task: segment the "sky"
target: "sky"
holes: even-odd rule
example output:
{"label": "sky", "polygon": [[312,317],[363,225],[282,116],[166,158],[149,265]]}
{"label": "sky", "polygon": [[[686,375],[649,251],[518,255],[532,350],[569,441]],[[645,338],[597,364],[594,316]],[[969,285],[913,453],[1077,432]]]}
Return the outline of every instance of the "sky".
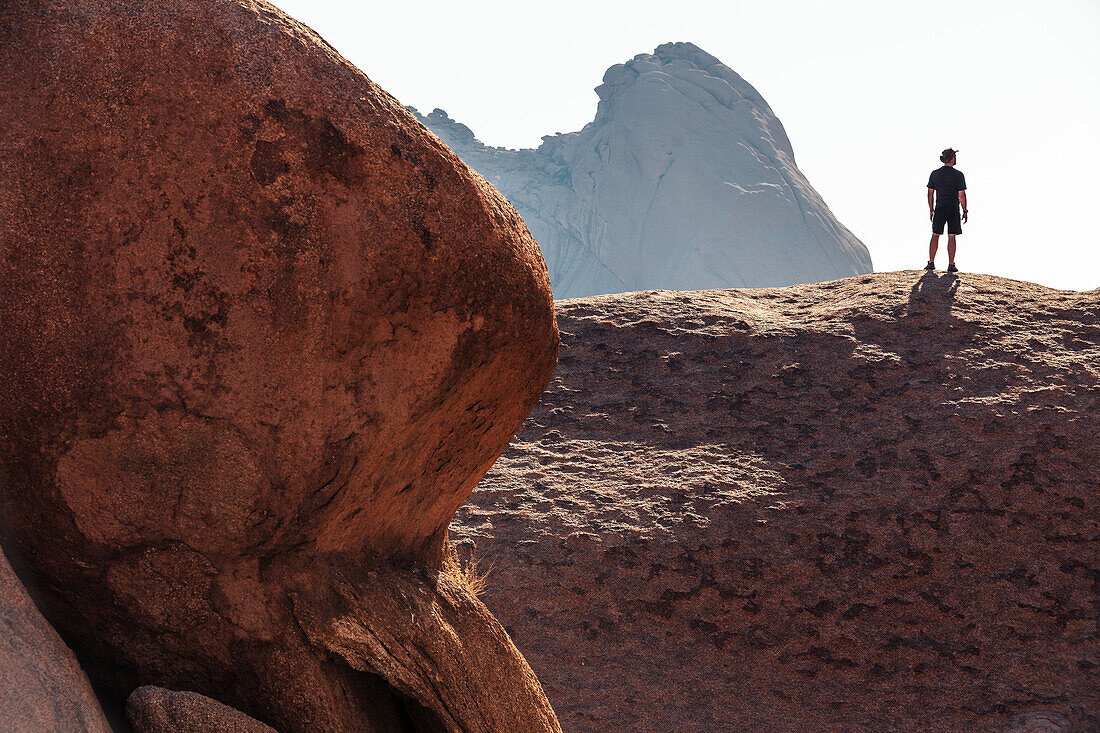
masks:
{"label": "sky", "polygon": [[[970,220],[959,240],[957,263],[962,271],[983,272],[1064,289],[1086,290],[1100,287],[1100,236],[1094,226],[1100,195],[1100,0],[974,0],[901,2],[850,0],[699,0],[610,2],[569,0],[525,4],[510,0],[374,3],[335,0],[276,0],[275,5],[316,31],[385,90],[424,113],[438,107],[468,126],[485,144],[517,148],[537,146],[544,135],[578,130],[593,118],[598,100],[594,91],[607,68],[669,41],[690,41],[714,55],[756,87],[785,126],[799,166],[839,220],[868,246],[876,271],[921,268],[926,261],[929,232],[925,184],[942,148],[959,148],[957,168],[966,174]],[[946,266],[945,236],[937,263]]]}

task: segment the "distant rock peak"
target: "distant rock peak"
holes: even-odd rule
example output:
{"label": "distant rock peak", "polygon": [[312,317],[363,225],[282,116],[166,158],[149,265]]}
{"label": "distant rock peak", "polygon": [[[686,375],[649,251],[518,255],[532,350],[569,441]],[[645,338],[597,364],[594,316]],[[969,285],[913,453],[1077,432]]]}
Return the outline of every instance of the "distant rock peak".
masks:
{"label": "distant rock peak", "polygon": [[757,89],[718,59],[690,42],[667,43],[608,69],[596,90],[599,101],[594,119],[579,131],[544,136],[538,149],[511,150],[482,144],[470,128],[454,120],[442,109],[418,117],[465,161],[498,188],[515,206],[542,248],[557,298],[651,289],[693,289],[785,285],[828,280],[872,271],[868,249],[837,220],[797,167],[793,149],[782,124]]}
{"label": "distant rock peak", "polygon": [[668,42],[658,46],[652,55],[669,61],[686,60],[701,68],[721,64],[720,60],[708,53],[693,43],[689,42]]}
{"label": "distant rock peak", "polygon": [[[449,130],[450,134],[457,139],[471,143],[479,143],[473,132],[469,127],[450,118],[446,111],[436,107],[432,112],[422,118],[431,128],[445,128]],[[419,112],[413,107],[407,108],[419,117]]]}
{"label": "distant rock peak", "polygon": [[601,99],[609,97],[617,87],[630,77],[631,72],[636,80],[646,67],[671,65],[675,64],[706,72],[716,71],[710,75],[722,78],[727,74],[734,74],[715,57],[690,42],[676,42],[659,45],[653,53],[640,53],[625,63],[613,65],[604,73],[603,82],[596,90]]}
{"label": "distant rock peak", "polygon": [[612,100],[626,88],[648,77],[671,77],[679,82],[689,84],[714,98],[714,102],[727,109],[746,103],[756,110],[777,148],[794,160],[793,150],[782,125],[760,93],[748,82],[718,59],[690,42],[675,42],[659,45],[652,54],[638,54],[629,61],[612,66],[605,72],[602,84],[595,89],[601,101],[595,122],[611,114],[610,107],[603,102]]}

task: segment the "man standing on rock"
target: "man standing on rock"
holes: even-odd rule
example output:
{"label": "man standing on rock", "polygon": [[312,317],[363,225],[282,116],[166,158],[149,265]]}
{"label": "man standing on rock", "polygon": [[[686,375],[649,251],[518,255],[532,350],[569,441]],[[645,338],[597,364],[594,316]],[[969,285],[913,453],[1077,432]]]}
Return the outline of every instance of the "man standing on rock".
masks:
{"label": "man standing on rock", "polygon": [[929,250],[929,260],[925,268],[930,271],[935,269],[934,263],[940,237],[946,223],[948,232],[948,242],[949,272],[958,272],[954,262],[956,250],[956,236],[962,233],[961,223],[968,220],[965,177],[962,172],[955,168],[957,150],[949,148],[942,152],[940,160],[945,164],[931,173],[927,186],[927,196],[933,232],[931,238]]}

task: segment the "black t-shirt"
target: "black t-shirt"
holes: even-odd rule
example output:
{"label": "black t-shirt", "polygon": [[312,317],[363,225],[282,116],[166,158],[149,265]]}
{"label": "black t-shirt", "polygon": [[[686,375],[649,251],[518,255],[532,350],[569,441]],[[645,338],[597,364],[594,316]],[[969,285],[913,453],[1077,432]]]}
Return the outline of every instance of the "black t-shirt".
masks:
{"label": "black t-shirt", "polygon": [[927,187],[936,191],[935,202],[935,209],[947,206],[955,206],[959,205],[958,192],[966,189],[965,178],[962,172],[951,166],[945,165],[933,171],[930,175]]}

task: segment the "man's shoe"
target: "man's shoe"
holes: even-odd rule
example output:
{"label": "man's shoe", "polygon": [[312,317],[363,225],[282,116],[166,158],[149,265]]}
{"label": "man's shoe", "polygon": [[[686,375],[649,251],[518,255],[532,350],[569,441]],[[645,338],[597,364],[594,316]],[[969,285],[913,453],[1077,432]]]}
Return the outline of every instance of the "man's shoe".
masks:
{"label": "man's shoe", "polygon": [[949,272],[953,273],[958,272],[958,268],[953,263],[948,266],[948,272]]}
{"label": "man's shoe", "polygon": [[935,270],[935,266],[933,261],[929,261],[925,267],[924,269],[930,271]]}

